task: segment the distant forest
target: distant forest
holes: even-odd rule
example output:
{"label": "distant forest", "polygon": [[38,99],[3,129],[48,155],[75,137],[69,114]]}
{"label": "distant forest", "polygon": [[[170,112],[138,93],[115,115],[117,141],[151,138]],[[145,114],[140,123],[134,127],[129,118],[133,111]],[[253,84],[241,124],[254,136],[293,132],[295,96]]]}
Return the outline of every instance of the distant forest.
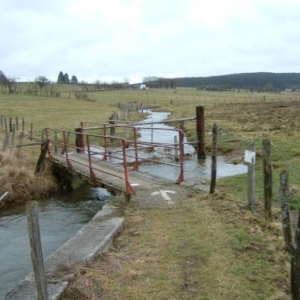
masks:
{"label": "distant forest", "polygon": [[259,72],[257,73],[244,73],[227,75],[206,77],[194,77],[174,78],[170,79],[166,78],[150,77],[145,77],[144,82],[149,87],[173,88],[176,87],[189,87],[210,90],[221,90],[240,89],[261,90],[272,91],[290,89],[295,90],[300,88],[300,73],[281,73]]}

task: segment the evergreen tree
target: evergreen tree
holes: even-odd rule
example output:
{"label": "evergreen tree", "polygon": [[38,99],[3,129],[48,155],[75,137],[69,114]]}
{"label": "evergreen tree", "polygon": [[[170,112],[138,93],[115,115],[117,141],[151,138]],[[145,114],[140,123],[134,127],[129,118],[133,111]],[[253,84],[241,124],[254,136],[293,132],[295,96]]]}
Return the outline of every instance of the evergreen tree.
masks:
{"label": "evergreen tree", "polygon": [[62,72],[61,70],[58,76],[57,83],[60,83],[61,84],[65,82],[64,80],[64,76]]}
{"label": "evergreen tree", "polygon": [[0,84],[3,84],[7,82],[8,80],[4,73],[0,70]]}
{"label": "evergreen tree", "polygon": [[65,83],[69,84],[70,82],[70,81],[69,77],[67,73],[65,73],[64,76],[64,83]]}
{"label": "evergreen tree", "polygon": [[76,76],[73,75],[71,79],[71,83],[74,84],[78,84],[78,80]]}

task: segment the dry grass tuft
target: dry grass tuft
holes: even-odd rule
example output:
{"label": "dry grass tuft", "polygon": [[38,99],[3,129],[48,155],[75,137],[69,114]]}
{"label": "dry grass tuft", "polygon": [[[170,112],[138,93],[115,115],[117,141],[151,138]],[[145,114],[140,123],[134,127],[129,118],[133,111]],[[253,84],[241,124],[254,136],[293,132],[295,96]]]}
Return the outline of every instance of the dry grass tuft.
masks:
{"label": "dry grass tuft", "polygon": [[49,170],[45,170],[45,171],[34,176],[35,161],[24,153],[26,152],[20,152],[16,150],[15,151],[5,152],[0,152],[0,195],[1,195],[8,191],[8,195],[0,202],[0,209],[17,204],[23,203],[29,200],[42,198],[58,190],[58,187]]}

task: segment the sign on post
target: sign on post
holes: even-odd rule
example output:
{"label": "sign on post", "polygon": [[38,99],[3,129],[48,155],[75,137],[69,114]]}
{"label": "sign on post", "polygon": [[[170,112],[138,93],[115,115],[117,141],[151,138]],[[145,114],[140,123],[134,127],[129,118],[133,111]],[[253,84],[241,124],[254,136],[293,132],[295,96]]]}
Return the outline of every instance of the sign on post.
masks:
{"label": "sign on post", "polygon": [[255,158],[256,160],[255,152],[249,150],[245,150],[245,155],[244,160],[246,163],[255,164]]}
{"label": "sign on post", "polygon": [[247,207],[253,212],[254,212],[255,204],[255,143],[252,141],[250,144],[249,150],[245,150],[245,162],[248,163],[248,200]]}

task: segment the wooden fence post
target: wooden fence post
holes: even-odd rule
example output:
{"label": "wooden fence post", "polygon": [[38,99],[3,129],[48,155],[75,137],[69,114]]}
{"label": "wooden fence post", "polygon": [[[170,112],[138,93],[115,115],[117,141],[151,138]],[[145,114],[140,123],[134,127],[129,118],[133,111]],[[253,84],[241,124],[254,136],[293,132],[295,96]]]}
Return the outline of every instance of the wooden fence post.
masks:
{"label": "wooden fence post", "polygon": [[80,126],[80,128],[75,128],[76,136],[75,140],[76,146],[76,152],[79,153],[84,153],[84,143],[83,130]]}
{"label": "wooden fence post", "polygon": [[9,121],[9,132],[12,132],[12,119],[10,116]]}
{"label": "wooden fence post", "polygon": [[264,181],[264,197],[265,215],[266,219],[272,220],[272,170],[270,152],[270,140],[266,139],[262,141],[262,151],[263,161]]}
{"label": "wooden fence post", "polygon": [[[255,206],[255,158],[254,156],[254,161],[249,163],[248,164],[248,205],[247,205],[249,209],[253,212],[254,212]],[[249,149],[251,152],[255,152],[255,144],[252,140],[250,143]]]}
{"label": "wooden fence post", "polygon": [[12,129],[11,142],[11,146],[12,148],[14,144],[15,134],[15,124],[13,124]]}
{"label": "wooden fence post", "polygon": [[3,150],[6,150],[6,147],[8,147],[9,143],[10,134],[7,130],[5,133],[5,139],[3,145]]}
{"label": "wooden fence post", "polygon": [[178,145],[178,141],[177,136],[174,136],[174,157],[175,161],[179,161],[179,156]]}
{"label": "wooden fence post", "polygon": [[70,132],[67,132],[65,142],[64,140],[64,144],[61,151],[61,155],[64,155],[67,149],[67,146],[69,142]]}
{"label": "wooden fence post", "polygon": [[38,209],[36,201],[31,201],[27,203],[26,207],[28,223],[29,238],[30,242],[31,252],[31,256],[36,285],[37,293],[37,300],[48,300],[46,281],[44,267],[42,249],[40,235],[39,223],[38,216]]}
{"label": "wooden fence post", "polygon": [[288,197],[289,193],[288,186],[288,172],[285,170],[280,173],[280,187],[279,194],[280,202],[282,213],[282,222],[284,237],[286,247],[289,252],[291,249],[291,237],[290,218],[288,202]]}
{"label": "wooden fence post", "polygon": [[299,300],[300,298],[300,208],[298,211],[298,218],[297,225],[295,231],[295,233],[294,244],[292,248],[291,265],[291,289],[292,299],[295,300]]}
{"label": "wooden fence post", "polygon": [[36,165],[35,174],[41,171],[44,167],[44,162],[49,146],[49,139],[48,139],[44,141],[41,146],[41,152],[38,161]]}
{"label": "wooden fence post", "polygon": [[210,190],[210,194],[213,194],[215,191],[216,182],[217,166],[217,142],[218,128],[216,124],[213,125],[212,134],[213,134],[212,141],[212,146],[211,169],[211,175]]}
{"label": "wooden fence post", "polygon": [[17,116],[15,122],[16,120],[16,129],[18,132],[19,128],[19,121]]}
{"label": "wooden fence post", "polygon": [[41,143],[43,143],[45,139],[45,129],[43,129],[41,133]]}
{"label": "wooden fence post", "polygon": [[204,133],[205,129],[204,122],[204,108],[203,106],[199,106],[197,107],[196,108],[196,129],[198,142],[197,145],[197,157],[198,159],[205,158],[205,150],[204,152],[205,144],[205,137]]}
{"label": "wooden fence post", "polygon": [[58,141],[58,134],[56,129],[54,132],[54,153],[57,154],[58,149],[57,145]]}
{"label": "wooden fence post", "polygon": [[23,130],[20,134],[18,142],[18,149],[20,152],[22,144],[24,135],[24,134]]}
{"label": "wooden fence post", "polygon": [[30,140],[34,139],[33,138],[33,125],[31,122],[30,136]]}
{"label": "wooden fence post", "polygon": [[22,132],[26,131],[25,130],[25,120],[23,116],[22,118]]}
{"label": "wooden fence post", "polygon": [[5,129],[7,132],[7,119],[8,118],[4,117],[4,123]]}

